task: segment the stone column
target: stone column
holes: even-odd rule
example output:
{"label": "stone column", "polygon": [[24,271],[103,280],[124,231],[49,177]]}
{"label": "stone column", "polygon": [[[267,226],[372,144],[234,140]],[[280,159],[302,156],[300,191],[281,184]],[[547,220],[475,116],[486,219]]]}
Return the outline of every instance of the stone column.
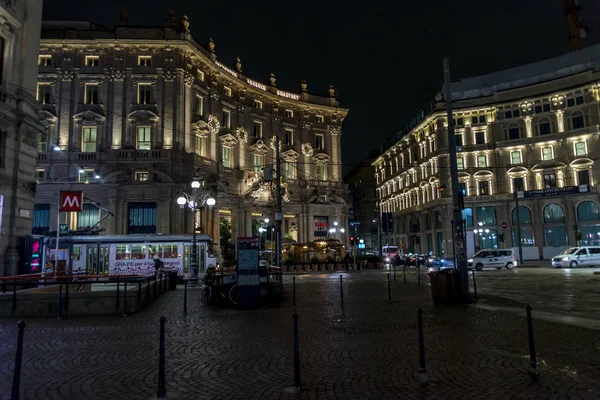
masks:
{"label": "stone column", "polygon": [[331,169],[332,175],[331,180],[336,181],[341,181],[341,152],[340,135],[341,133],[332,129],[331,134],[331,159],[332,157],[331,165]]}
{"label": "stone column", "polygon": [[558,130],[560,132],[564,132],[565,128],[564,127],[564,111],[562,110],[557,110],[556,113],[557,118]]}
{"label": "stone column", "polygon": [[58,129],[57,133],[59,141],[58,142],[62,150],[68,150],[69,146],[69,139],[71,128],[71,117],[74,104],[78,101],[72,96],[74,95],[73,84],[74,72],[71,70],[62,70],[58,73],[62,77],[60,84],[60,103],[58,123]]}
{"label": "stone column", "polygon": [[106,234],[111,235],[117,235],[117,207],[116,190],[109,190],[107,198],[108,203],[106,208],[114,215],[107,219]]}
{"label": "stone column", "polygon": [[533,136],[532,129],[532,118],[531,116],[527,116],[524,118],[526,130],[526,135],[527,137],[531,137]]}
{"label": "stone column", "polygon": [[191,88],[191,84],[193,83],[193,77],[189,79],[186,71],[185,84],[182,88],[185,101],[183,113],[183,125],[180,129],[184,129],[185,134],[184,145],[185,151],[188,153],[195,153],[195,135],[192,134],[191,126],[192,120],[192,109],[194,101],[193,96],[193,92]]}
{"label": "stone column", "polygon": [[162,83],[163,91],[162,95],[163,99],[164,115],[162,123],[163,135],[163,149],[172,149],[174,141],[174,84],[172,72],[164,74]]}

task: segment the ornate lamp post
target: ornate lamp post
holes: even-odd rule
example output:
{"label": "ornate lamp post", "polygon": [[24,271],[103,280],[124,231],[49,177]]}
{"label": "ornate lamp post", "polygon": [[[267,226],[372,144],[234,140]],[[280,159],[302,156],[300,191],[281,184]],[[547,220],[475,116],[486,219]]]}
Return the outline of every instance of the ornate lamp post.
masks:
{"label": "ornate lamp post", "polygon": [[216,200],[212,197],[210,193],[199,193],[199,189],[204,186],[204,181],[193,180],[190,185],[192,190],[191,193],[182,192],[180,197],[177,198],[177,203],[180,207],[182,209],[188,208],[193,214],[193,218],[194,222],[193,227],[193,235],[190,265],[191,275],[190,279],[193,283],[199,279],[198,274],[197,241],[196,243],[196,229],[197,221],[196,219],[197,211],[202,209],[206,204],[211,209],[216,204]]}

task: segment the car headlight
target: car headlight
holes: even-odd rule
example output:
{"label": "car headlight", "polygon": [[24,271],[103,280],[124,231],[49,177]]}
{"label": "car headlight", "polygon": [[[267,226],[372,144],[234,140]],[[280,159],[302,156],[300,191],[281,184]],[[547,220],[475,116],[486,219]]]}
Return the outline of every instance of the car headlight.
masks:
{"label": "car headlight", "polygon": [[386,262],[390,262],[390,258],[386,258],[385,260]]}
{"label": "car headlight", "polygon": [[467,262],[469,263],[473,263],[473,259],[468,259]]}
{"label": "car headlight", "polygon": [[569,260],[569,258],[567,257],[565,257],[561,260],[565,262]]}
{"label": "car headlight", "polygon": [[430,262],[433,262],[433,260],[434,259],[430,258],[429,257],[428,262],[432,263]]}

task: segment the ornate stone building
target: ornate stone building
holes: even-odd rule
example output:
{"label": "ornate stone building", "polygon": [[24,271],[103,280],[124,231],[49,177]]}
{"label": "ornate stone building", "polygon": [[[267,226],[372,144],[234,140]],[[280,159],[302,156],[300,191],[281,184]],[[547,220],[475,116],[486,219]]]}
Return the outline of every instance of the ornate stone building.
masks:
{"label": "ornate stone building", "polygon": [[[483,76],[465,79],[452,84],[454,121],[457,138],[459,181],[465,204],[463,216],[467,232],[467,247],[469,257],[478,249],[517,245],[517,221],[521,226],[521,238],[525,259],[550,258],[567,246],[579,244],[600,245],[600,198],[596,182],[600,174],[598,163],[600,151],[600,44],[564,56]],[[394,230],[388,242],[403,246],[405,250],[452,255],[452,211],[446,111],[439,95],[386,143],[384,152],[375,162],[378,192],[383,212],[393,213]],[[524,191],[517,214],[514,198],[514,191]]]}
{"label": "ornate stone building", "polygon": [[23,237],[31,231],[34,203],[35,183],[34,174],[35,170],[36,140],[38,133],[44,133],[44,127],[37,117],[38,108],[35,99],[37,67],[37,57],[39,49],[39,37],[41,26],[42,0],[10,1],[0,1],[0,188],[0,276],[16,274],[23,249]]}
{"label": "ornate stone building", "polygon": [[[85,197],[115,215],[101,224],[105,234],[165,233],[192,233],[192,216],[178,207],[176,199],[195,177],[202,177],[217,200],[215,208],[201,213],[200,227],[219,241],[219,221],[226,219],[232,224],[232,238],[256,235],[258,226],[267,218],[274,220],[274,186],[264,168],[275,164],[275,137],[280,139],[284,196],[283,235],[300,242],[312,241],[321,234],[322,223],[347,223],[347,206],[342,196],[341,165],[341,124],[348,110],[341,108],[333,85],[325,98],[311,94],[303,80],[298,94],[278,88],[275,76],[271,74],[268,84],[246,77],[239,57],[231,68],[218,61],[212,39],[202,46],[191,38],[187,17],[177,22],[170,14],[165,27],[128,27],[125,15],[115,29],[105,29],[86,22],[44,22],[41,40],[38,97],[50,130],[38,141],[36,213],[34,232],[42,233],[55,229],[58,193],[62,189],[83,190]],[[72,230],[93,226],[106,212],[88,203],[82,213],[61,216]]]}

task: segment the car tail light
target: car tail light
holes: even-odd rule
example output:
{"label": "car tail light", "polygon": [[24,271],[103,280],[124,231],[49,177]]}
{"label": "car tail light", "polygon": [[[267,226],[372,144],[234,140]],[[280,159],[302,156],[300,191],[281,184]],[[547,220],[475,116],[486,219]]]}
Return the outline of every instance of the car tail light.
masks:
{"label": "car tail light", "polygon": [[515,255],[513,255],[514,259],[514,261],[517,261],[517,256]]}

